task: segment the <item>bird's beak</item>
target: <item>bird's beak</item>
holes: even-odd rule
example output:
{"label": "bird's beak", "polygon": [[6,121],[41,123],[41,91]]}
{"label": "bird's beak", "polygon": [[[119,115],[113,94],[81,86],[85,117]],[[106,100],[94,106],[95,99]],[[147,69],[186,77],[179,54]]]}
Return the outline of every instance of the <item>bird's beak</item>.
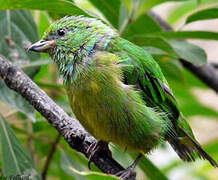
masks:
{"label": "bird's beak", "polygon": [[28,51],[43,52],[47,52],[55,46],[56,46],[56,42],[53,40],[41,40],[31,45],[27,48]]}

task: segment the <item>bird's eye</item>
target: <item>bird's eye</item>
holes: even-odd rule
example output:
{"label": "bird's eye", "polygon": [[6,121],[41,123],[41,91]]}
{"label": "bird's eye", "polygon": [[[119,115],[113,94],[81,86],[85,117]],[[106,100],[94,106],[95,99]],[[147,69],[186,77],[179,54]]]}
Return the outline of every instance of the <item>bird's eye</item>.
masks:
{"label": "bird's eye", "polygon": [[65,34],[65,30],[63,29],[59,29],[58,28],[57,33],[59,36],[64,36]]}

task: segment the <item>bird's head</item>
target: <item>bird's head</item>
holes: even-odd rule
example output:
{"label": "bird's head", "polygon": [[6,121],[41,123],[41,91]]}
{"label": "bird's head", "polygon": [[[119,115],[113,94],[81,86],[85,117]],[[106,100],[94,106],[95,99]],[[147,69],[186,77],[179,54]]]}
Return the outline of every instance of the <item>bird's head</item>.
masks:
{"label": "bird's head", "polygon": [[100,49],[101,50],[105,48],[109,43],[111,38],[113,38],[116,34],[116,32],[106,25],[99,20],[92,18],[85,17],[81,16],[72,16],[70,17],[65,17],[53,23],[47,30],[41,40],[31,45],[27,50],[38,52],[45,52],[50,54],[52,58],[57,64],[59,66],[59,70],[62,75],[67,77],[73,74],[74,71],[77,64],[81,64],[83,62],[84,58],[90,55],[95,51]]}
{"label": "bird's head", "polygon": [[109,27],[100,21],[93,18],[89,18],[81,16],[72,16],[70,17],[65,17],[53,23],[47,30],[41,40],[31,45],[31,46],[27,49],[31,51],[42,52],[50,53],[48,54],[53,55],[58,51],[67,52],[73,53],[76,52],[81,48],[86,48],[86,49],[91,51],[91,46],[98,42],[102,37],[107,36],[111,36],[116,33]]}

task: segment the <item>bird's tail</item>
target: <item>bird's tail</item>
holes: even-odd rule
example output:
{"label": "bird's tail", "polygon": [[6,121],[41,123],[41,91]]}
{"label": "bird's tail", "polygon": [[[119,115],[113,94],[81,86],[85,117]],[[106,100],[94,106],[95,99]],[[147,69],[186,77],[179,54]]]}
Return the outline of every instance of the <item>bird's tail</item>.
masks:
{"label": "bird's tail", "polygon": [[212,166],[217,167],[218,167],[218,165],[214,159],[206,152],[202,149],[202,148],[193,137],[189,135],[186,131],[180,128],[179,129],[180,134],[182,134],[182,137],[175,138],[168,140],[168,141],[173,148],[181,159],[188,162],[193,161],[195,161],[196,155],[196,154],[202,159],[208,160]]}

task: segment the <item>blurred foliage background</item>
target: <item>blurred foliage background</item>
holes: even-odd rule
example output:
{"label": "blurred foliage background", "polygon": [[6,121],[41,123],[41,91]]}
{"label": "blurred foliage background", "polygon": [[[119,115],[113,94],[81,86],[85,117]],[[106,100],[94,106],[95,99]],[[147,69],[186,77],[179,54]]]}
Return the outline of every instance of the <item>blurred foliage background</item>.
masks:
{"label": "blurred foliage background", "polygon": [[[191,125],[197,138],[204,148],[214,159],[218,162],[218,99],[217,94],[206,86],[196,77],[185,69],[179,60],[181,58],[198,65],[202,65],[212,61],[217,63],[218,37],[218,19],[218,0],[74,0],[12,0],[8,1],[0,0],[0,52],[23,70],[69,114],[73,116],[62,85],[62,80],[58,78],[57,69],[47,55],[27,52],[24,47],[38,40],[49,25],[55,20],[66,15],[84,15],[98,18],[109,24],[119,32],[121,36],[144,48],[152,54],[160,65],[178,101],[181,110]],[[7,88],[2,80],[0,80],[0,174],[5,176],[21,174],[31,174],[31,179],[73,179],[77,180],[98,179],[116,179],[101,174],[93,164],[91,173],[87,168],[87,159],[82,155],[72,150],[69,146],[58,134],[55,129],[20,96]],[[218,170],[211,167],[208,162],[201,160],[188,164],[179,159],[176,154],[167,144],[163,144],[150,155],[142,160],[137,168],[137,180],[158,179],[187,180],[191,179],[214,180],[218,178]],[[114,158],[126,167],[132,162],[135,155],[124,152],[114,145],[110,144]],[[165,31],[148,13],[151,9],[165,20],[173,27],[174,31]],[[188,41],[180,41],[185,39]]]}

